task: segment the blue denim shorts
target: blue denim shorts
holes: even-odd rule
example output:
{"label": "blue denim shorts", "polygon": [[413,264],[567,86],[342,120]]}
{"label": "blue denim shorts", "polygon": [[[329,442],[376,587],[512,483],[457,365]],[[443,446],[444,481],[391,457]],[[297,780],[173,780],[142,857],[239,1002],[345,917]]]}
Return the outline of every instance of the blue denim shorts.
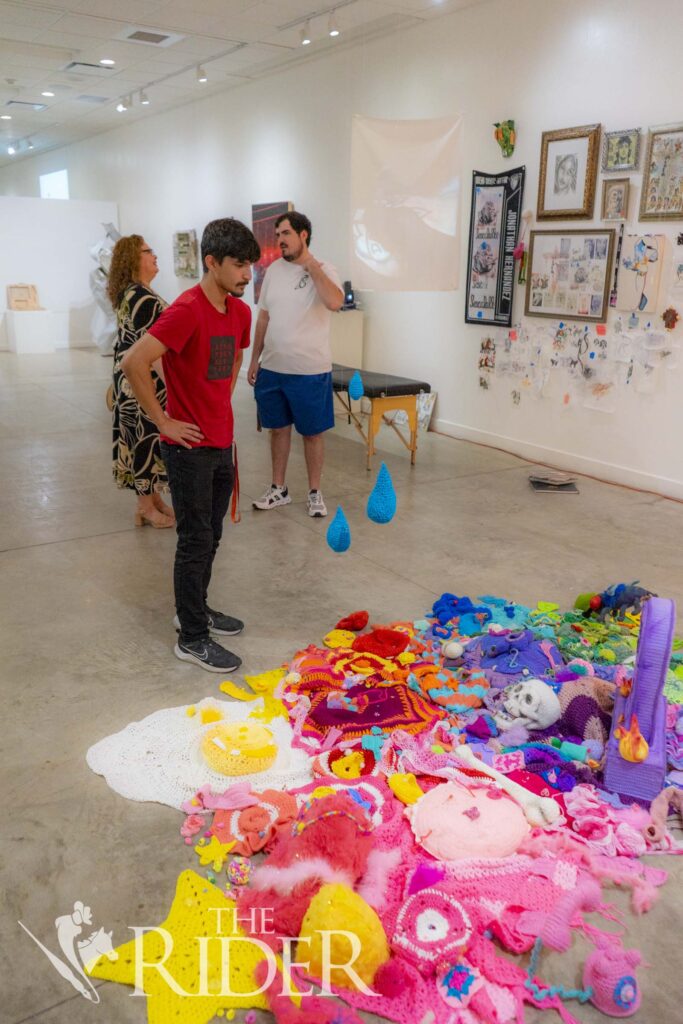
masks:
{"label": "blue denim shorts", "polygon": [[311,375],[278,373],[261,367],[258,372],[254,391],[261,425],[267,429],[277,429],[293,424],[298,432],[305,436],[314,436],[332,428],[334,423],[332,380],[330,372]]}

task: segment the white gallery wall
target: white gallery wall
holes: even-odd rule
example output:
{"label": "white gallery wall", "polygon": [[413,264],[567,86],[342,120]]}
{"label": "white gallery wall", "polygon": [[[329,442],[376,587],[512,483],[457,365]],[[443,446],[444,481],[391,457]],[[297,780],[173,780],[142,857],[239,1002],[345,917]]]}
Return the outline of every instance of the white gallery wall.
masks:
{"label": "white gallery wall", "polygon": [[91,345],[91,323],[95,308],[89,277],[96,266],[89,250],[106,235],[102,223],[117,223],[117,203],[97,200],[72,200],[40,199],[0,194],[0,348],[7,348],[6,315],[6,287],[10,284],[32,284],[36,286],[41,307],[52,312],[62,314],[58,323],[64,322],[65,329],[56,340],[57,346],[84,347]]}
{"label": "white gallery wall", "polygon": [[[116,200],[123,233],[141,232],[158,253],[162,269],[155,286],[169,300],[188,284],[172,276],[172,233],[230,214],[250,222],[251,203],[290,199],[311,217],[315,229],[311,251],[336,263],[343,277],[348,277],[350,237],[349,198],[351,117],[354,112],[380,118],[427,118],[463,114],[464,127],[461,267],[466,266],[471,170],[494,172],[524,163],[528,171],[524,206],[536,210],[541,131],[600,122],[607,131],[683,121],[683,63],[673,40],[683,40],[683,3],[677,0],[579,0],[492,0],[392,36],[298,65],[292,69],[156,117],[150,105],[148,118],[91,139],[20,163],[0,172],[0,195],[38,195],[38,174],[67,167],[73,198]],[[614,415],[580,407],[565,411],[549,399],[512,403],[506,388],[484,393],[478,386],[477,359],[483,328],[464,325],[464,271],[457,292],[362,294],[366,317],[365,368],[427,379],[438,392],[436,429],[605,478],[683,498],[683,370],[671,370],[655,396],[626,391]],[[493,137],[492,122],[514,117],[519,132],[513,159],[504,160]],[[629,225],[636,229],[641,175],[632,173]],[[648,223],[647,230],[675,238],[683,222]],[[523,288],[517,288],[515,317],[523,315]],[[594,224],[599,225],[599,179]],[[583,227],[591,222],[579,221],[564,226]],[[112,113],[113,124],[126,117]]]}

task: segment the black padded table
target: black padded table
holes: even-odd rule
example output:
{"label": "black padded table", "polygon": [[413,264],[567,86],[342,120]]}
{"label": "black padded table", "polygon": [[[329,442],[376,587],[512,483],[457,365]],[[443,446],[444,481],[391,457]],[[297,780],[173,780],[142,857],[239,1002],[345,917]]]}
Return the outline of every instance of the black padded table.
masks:
{"label": "black padded table", "polygon": [[[334,394],[344,409],[350,422],[352,421],[365,441],[367,449],[367,469],[371,470],[371,457],[375,453],[374,438],[382,422],[392,427],[411,454],[411,465],[415,464],[417,445],[417,394],[431,392],[431,386],[426,382],[409,378],[356,369],[333,363],[332,372],[332,381]],[[352,408],[348,393],[350,379],[356,371],[360,373],[364,390],[364,397],[368,399],[371,406],[366,433],[359,417]],[[410,435],[409,441],[394,422],[386,418],[387,412],[401,409],[407,413]]]}

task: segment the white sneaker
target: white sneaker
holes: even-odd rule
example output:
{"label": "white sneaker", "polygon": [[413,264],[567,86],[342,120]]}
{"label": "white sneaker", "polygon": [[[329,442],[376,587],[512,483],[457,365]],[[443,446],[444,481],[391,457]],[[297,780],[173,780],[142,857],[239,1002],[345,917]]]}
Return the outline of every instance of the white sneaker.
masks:
{"label": "white sneaker", "polygon": [[323,499],[322,493],[318,490],[314,491],[310,491],[308,496],[307,505],[308,515],[311,517],[324,517],[328,514],[326,506]]}
{"label": "white sneaker", "polygon": [[282,486],[271,485],[260,499],[252,502],[253,508],[260,510],[268,510],[279,506],[283,506],[291,503],[291,497],[288,492],[286,485]]}

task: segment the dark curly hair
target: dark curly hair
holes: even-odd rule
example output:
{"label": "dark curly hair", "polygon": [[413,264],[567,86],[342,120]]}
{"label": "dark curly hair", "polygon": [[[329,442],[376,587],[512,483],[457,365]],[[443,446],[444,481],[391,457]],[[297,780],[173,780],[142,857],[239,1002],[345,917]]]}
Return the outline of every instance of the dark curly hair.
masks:
{"label": "dark curly hair", "polygon": [[143,238],[136,233],[129,236],[121,237],[116,243],[113,251],[107,284],[107,292],[113,308],[117,311],[126,290],[137,278],[139,272],[140,260]]}
{"label": "dark curly hair", "polygon": [[312,234],[312,227],[310,219],[304,214],[298,211],[292,211],[279,215],[275,221],[275,229],[284,221],[288,220],[293,230],[300,235],[302,231],[307,230],[307,245],[310,245]]}
{"label": "dark curly hair", "polygon": [[241,222],[233,218],[221,218],[207,224],[202,235],[201,246],[202,266],[206,271],[206,256],[211,255],[220,264],[226,258],[253,263],[257,262],[260,257],[260,247],[252,231]]}

